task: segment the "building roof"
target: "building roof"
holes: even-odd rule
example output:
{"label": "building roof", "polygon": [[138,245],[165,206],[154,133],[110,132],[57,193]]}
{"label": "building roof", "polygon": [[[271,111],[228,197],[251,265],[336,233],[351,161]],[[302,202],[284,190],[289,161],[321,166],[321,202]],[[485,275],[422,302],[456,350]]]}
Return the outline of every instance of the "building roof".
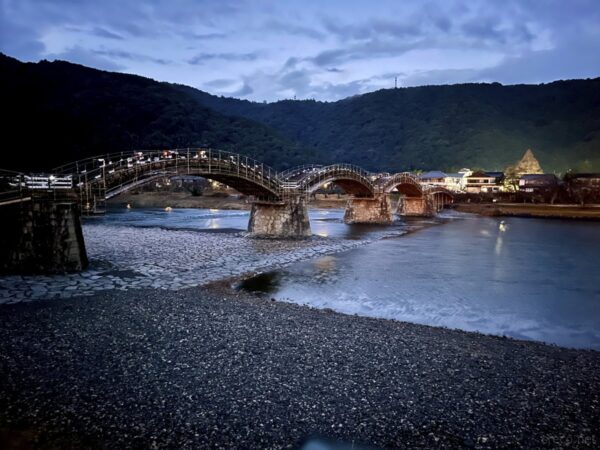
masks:
{"label": "building roof", "polygon": [[522,176],[521,175],[521,180],[530,181],[537,181],[556,182],[557,178],[554,174],[526,174]]}
{"label": "building roof", "polygon": [[578,178],[593,179],[600,178],[600,173],[569,173],[567,178],[573,179]]}
{"label": "building roof", "polygon": [[446,176],[445,172],[438,171],[431,171],[422,174],[418,177],[421,179],[445,178]]}
{"label": "building roof", "polygon": [[497,178],[502,177],[504,176],[504,172],[498,171],[494,171],[490,172],[485,172],[486,175],[491,177],[495,177]]}
{"label": "building roof", "polygon": [[466,177],[469,178],[485,178],[494,177],[494,176],[482,171],[477,171]]}
{"label": "building roof", "polygon": [[451,178],[460,178],[462,179],[465,175],[464,173],[446,173],[446,177]]}

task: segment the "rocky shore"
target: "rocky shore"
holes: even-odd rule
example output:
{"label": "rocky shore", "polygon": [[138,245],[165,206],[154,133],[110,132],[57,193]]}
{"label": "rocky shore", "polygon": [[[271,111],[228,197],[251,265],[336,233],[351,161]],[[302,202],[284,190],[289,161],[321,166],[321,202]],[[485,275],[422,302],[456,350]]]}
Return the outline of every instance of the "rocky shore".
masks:
{"label": "rocky shore", "polygon": [[354,240],[314,237],[300,240],[248,239],[245,232],[221,233],[200,232],[192,230],[167,230],[151,227],[113,226],[97,224],[86,224],[83,228],[91,268],[83,272],[49,276],[23,276],[13,275],[0,277],[0,305],[44,299],[70,298],[76,296],[89,296],[102,291],[151,288],[163,290],[173,290],[204,285],[225,278],[240,276],[283,267],[297,261],[340,252],[370,243],[369,239]]}
{"label": "rocky shore", "polygon": [[101,292],[90,297],[5,305],[0,311],[0,448],[295,448],[314,436],[334,438],[360,449],[360,445],[394,448],[598,447],[600,440],[600,352],[573,350],[527,342],[385,320],[344,315],[237,293],[222,283],[216,286],[175,291],[146,290]]}

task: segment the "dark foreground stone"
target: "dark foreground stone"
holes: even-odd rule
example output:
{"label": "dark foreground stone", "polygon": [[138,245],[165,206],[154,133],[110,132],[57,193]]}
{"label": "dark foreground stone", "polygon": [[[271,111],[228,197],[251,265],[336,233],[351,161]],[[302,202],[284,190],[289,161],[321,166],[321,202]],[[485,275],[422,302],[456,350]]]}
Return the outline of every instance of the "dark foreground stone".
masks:
{"label": "dark foreground stone", "polygon": [[319,436],[381,447],[598,447],[600,443],[600,352],[576,350],[391,321],[355,317],[211,290],[192,289],[181,292],[153,291],[121,292],[86,298],[5,306],[0,309],[0,448],[50,447],[55,448],[159,448],[264,448],[297,447],[308,437]]}

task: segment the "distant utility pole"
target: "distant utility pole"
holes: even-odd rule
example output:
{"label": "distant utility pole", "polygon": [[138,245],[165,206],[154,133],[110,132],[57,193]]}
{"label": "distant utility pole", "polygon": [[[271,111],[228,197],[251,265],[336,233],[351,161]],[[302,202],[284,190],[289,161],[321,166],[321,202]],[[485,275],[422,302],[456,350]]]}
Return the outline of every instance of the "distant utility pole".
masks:
{"label": "distant utility pole", "polygon": [[397,75],[395,78],[395,89],[397,89]]}

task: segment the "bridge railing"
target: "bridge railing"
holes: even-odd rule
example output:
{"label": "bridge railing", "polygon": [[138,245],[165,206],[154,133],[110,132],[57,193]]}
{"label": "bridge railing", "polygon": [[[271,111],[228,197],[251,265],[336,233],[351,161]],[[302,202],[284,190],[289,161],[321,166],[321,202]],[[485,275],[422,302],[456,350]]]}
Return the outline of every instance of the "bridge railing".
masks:
{"label": "bridge railing", "polygon": [[70,177],[56,177],[51,175],[39,174],[26,174],[14,171],[0,169],[0,205],[4,205],[14,203],[31,200],[33,197],[47,199],[66,201],[73,201],[72,181]]}
{"label": "bridge railing", "polygon": [[381,177],[376,180],[375,184],[377,189],[383,192],[389,192],[395,186],[402,183],[411,184],[417,187],[421,190],[423,190],[423,186],[415,175],[409,172],[401,172]]}
{"label": "bridge railing", "polygon": [[298,180],[299,182],[300,189],[306,192],[326,182],[330,179],[334,179],[338,177],[345,179],[353,179],[362,183],[371,190],[373,190],[373,183],[371,179],[371,173],[358,166],[344,163],[343,163],[326,166],[320,166],[309,172],[303,177]]}
{"label": "bridge railing", "polygon": [[297,166],[278,173],[280,180],[285,181],[294,181],[322,168],[324,165],[309,164]]}
{"label": "bridge railing", "polygon": [[25,182],[25,175],[22,173],[14,171],[0,169],[0,204],[11,203],[20,199],[22,199],[27,189]]}
{"label": "bridge railing", "polygon": [[76,180],[75,185],[80,188],[90,185],[96,185],[103,184],[105,188],[110,184],[110,180],[118,178],[112,175],[127,174],[136,177],[150,171],[171,168],[175,168],[178,173],[184,173],[193,174],[201,172],[207,175],[213,174],[232,175],[252,181],[275,193],[279,193],[280,185],[277,171],[261,162],[251,158],[232,152],[207,148],[185,148],[181,149],[135,151],[131,152],[119,152],[96,156],[77,161],[53,169],[54,174],[72,174]]}

